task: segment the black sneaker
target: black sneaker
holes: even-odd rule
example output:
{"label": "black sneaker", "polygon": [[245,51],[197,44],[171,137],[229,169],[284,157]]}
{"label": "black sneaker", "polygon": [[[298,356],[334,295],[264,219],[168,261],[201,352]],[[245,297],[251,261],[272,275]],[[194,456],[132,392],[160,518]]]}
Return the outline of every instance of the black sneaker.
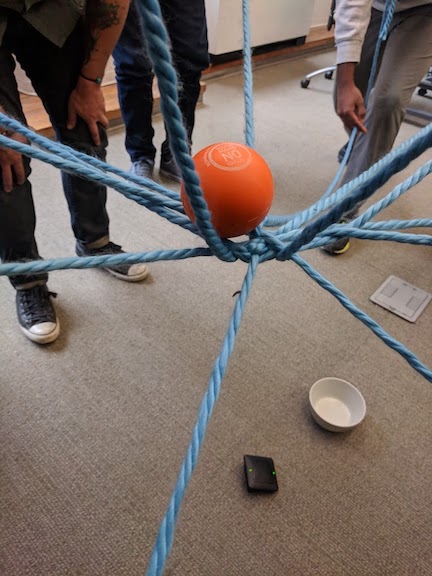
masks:
{"label": "black sneaker", "polygon": [[131,173],[137,176],[149,179],[153,179],[154,161],[145,159],[140,160],[132,163],[130,170]]}
{"label": "black sneaker", "polygon": [[[339,163],[342,163],[343,160],[349,143],[346,143],[339,151],[337,157]],[[349,158],[348,159],[349,161]]]}
{"label": "black sneaker", "polygon": [[[128,282],[139,282],[145,279],[149,273],[149,268],[143,263],[131,264],[133,265],[123,264],[102,268],[118,278]],[[88,248],[78,241],[76,244],[76,254],[79,256],[95,256],[121,254],[125,253],[120,246],[110,242],[104,246],[99,248]]]}
{"label": "black sneaker", "polygon": [[46,344],[52,342],[57,339],[60,333],[60,325],[57,319],[55,310],[50,297],[56,297],[55,293],[49,292],[46,285],[39,285],[34,287],[16,291],[16,301],[17,315],[21,330],[31,340],[39,344]]}
{"label": "black sneaker", "polygon": [[[349,249],[350,245],[350,237],[341,237],[334,241],[321,247],[323,251],[331,255],[340,255],[344,253]],[[348,223],[351,219],[344,218],[339,221],[340,224],[344,224]]]}
{"label": "black sneaker", "polygon": [[350,239],[347,237],[342,237],[334,242],[329,244],[322,247],[322,250],[331,255],[340,255],[346,252],[350,247]]}
{"label": "black sneaker", "polygon": [[161,157],[160,168],[159,172],[162,177],[168,178],[176,182],[180,183],[182,179],[181,171],[180,170],[175,159],[172,155],[165,155],[167,156],[162,155]]}

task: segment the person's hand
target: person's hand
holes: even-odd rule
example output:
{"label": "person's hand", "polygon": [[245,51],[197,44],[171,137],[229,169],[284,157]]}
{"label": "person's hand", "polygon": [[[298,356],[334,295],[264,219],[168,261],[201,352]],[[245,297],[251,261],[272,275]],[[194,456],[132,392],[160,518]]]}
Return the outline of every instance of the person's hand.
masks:
{"label": "person's hand", "polygon": [[337,113],[347,130],[350,132],[355,128],[359,128],[357,129],[366,134],[367,130],[364,124],[366,113],[363,96],[354,83],[337,85]]}
{"label": "person's hand", "polygon": [[72,129],[75,127],[78,115],[86,122],[95,145],[100,145],[100,139],[98,127],[98,123],[107,128],[109,124],[105,112],[105,105],[103,96],[100,85],[80,77],[75,88],[70,96],[68,104],[68,117],[67,128]]}
{"label": "person's hand", "polygon": [[[9,193],[13,191],[14,182],[20,186],[24,183],[26,178],[22,155],[18,152],[6,147],[2,147],[0,150],[0,165],[2,174],[3,186],[5,192]],[[18,133],[14,133],[9,137],[12,139],[22,143],[27,143],[26,137]]]}
{"label": "person's hand", "polygon": [[337,65],[336,84],[336,111],[349,133],[356,127],[362,132],[367,132],[364,122],[366,113],[363,96],[359,89],[355,86],[354,78],[356,62],[345,62]]}

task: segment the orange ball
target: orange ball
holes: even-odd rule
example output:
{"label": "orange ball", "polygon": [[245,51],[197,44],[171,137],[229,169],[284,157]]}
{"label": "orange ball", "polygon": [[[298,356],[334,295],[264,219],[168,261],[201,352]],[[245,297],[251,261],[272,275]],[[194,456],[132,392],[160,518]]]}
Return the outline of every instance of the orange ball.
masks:
{"label": "orange ball", "polygon": [[[212,224],[220,237],[225,238],[234,237],[246,234],[254,229],[264,220],[270,209],[274,194],[273,178],[270,170],[264,159],[250,147],[236,143],[225,142],[211,145],[198,152],[193,158],[196,170],[200,179],[201,187],[211,215]],[[186,214],[195,223],[195,215],[191,207],[182,181],[181,188],[181,198]]]}

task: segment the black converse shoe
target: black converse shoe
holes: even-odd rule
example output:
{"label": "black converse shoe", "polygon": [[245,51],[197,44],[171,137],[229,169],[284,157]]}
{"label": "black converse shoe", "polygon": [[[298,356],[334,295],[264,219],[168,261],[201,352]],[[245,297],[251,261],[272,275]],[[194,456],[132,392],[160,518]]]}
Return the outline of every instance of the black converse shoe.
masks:
{"label": "black converse shoe", "polygon": [[161,157],[159,173],[162,177],[167,178],[179,183],[181,182],[182,178],[181,172],[175,159],[171,154],[162,155]]}
{"label": "black converse shoe", "polygon": [[[149,273],[149,268],[143,263],[131,264],[133,265],[124,264],[106,267],[102,268],[118,278],[128,282],[139,282],[145,279]],[[80,242],[76,242],[76,254],[79,256],[95,256],[121,254],[125,253],[120,246],[110,242],[104,246],[99,248],[88,248]]]}
{"label": "black converse shoe", "polygon": [[60,325],[57,319],[55,309],[51,301],[51,296],[56,297],[56,294],[49,292],[46,285],[38,285],[33,287],[16,291],[16,303],[18,320],[22,331],[30,340],[39,344],[46,344],[52,342],[58,338],[60,331]]}

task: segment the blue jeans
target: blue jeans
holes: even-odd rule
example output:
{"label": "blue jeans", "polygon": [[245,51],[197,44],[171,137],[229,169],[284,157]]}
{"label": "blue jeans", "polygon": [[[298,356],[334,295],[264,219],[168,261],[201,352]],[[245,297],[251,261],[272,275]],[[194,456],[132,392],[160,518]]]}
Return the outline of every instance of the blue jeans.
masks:
{"label": "blue jeans", "polygon": [[[152,125],[153,96],[152,92],[153,74],[152,65],[147,55],[146,44],[136,0],[132,0],[125,26],[113,53],[120,105],[126,131],[126,147],[132,162],[144,159],[154,161],[156,151],[153,142],[154,131]],[[174,62],[179,78],[179,106],[182,114],[190,143],[195,120],[195,110],[200,92],[200,80],[202,71],[209,65],[206,20],[204,0],[160,0],[161,8],[170,38]],[[162,156],[167,160],[170,156],[168,136],[162,146]]]}
{"label": "blue jeans", "polygon": [[[76,84],[86,51],[85,32],[80,21],[62,48],[58,48],[33,28],[20,16],[11,13],[8,17],[6,32],[0,50],[0,101],[6,113],[25,123],[26,121],[21,105],[14,73],[15,66],[14,55],[32,82],[48,113],[58,140],[76,149],[104,160],[106,156],[107,138],[105,130],[100,126],[101,146],[94,146],[86,123],[79,117],[74,130],[66,129],[68,98]],[[0,178],[0,256],[3,262],[36,260],[40,258],[34,235],[36,222],[31,185],[28,179],[30,172],[30,159],[23,157],[27,178],[23,185],[15,185],[11,193],[6,193]],[[70,212],[73,231],[77,240],[85,245],[108,238],[109,221],[106,209],[106,187],[69,174],[62,173],[63,186]],[[23,287],[36,281],[47,281],[47,273],[37,275],[14,276],[9,279],[15,287]]]}

